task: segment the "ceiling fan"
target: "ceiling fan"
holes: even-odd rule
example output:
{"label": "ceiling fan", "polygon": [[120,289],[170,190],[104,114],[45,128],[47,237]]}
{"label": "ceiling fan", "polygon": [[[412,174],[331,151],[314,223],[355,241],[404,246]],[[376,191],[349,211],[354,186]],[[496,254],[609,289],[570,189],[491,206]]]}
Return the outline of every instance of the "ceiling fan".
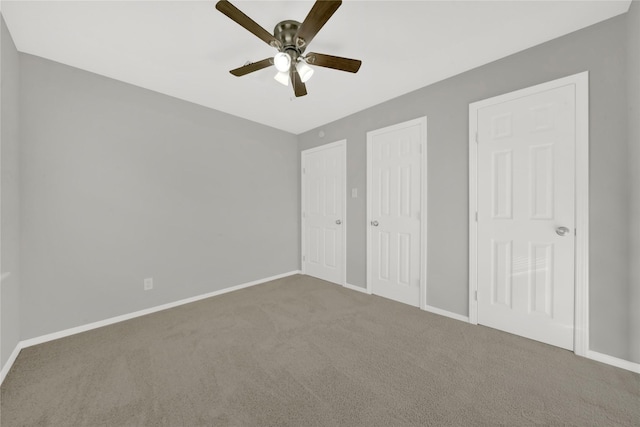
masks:
{"label": "ceiling fan", "polygon": [[291,81],[296,98],[307,94],[305,83],[313,75],[313,70],[308,64],[354,73],[358,72],[362,61],[318,53],[308,53],[304,55],[305,50],[314,37],[340,6],[342,1],[317,0],[302,23],[292,20],[286,20],[278,23],[275,27],[273,36],[266,30],[226,0],[220,0],[215,4],[218,10],[271,46],[277,49],[278,53],[272,58],[267,58],[260,61],[248,64],[230,71],[234,76],[239,77],[265,68],[274,65],[278,71],[275,79],[286,86]]}

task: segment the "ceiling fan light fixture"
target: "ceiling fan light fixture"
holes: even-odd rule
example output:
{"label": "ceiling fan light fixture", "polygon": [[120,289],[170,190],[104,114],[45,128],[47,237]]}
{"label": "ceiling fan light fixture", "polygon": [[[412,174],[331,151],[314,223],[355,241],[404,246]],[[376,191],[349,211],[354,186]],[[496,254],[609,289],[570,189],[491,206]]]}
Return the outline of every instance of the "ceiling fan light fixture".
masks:
{"label": "ceiling fan light fixture", "polygon": [[279,72],[283,72],[285,73],[289,71],[291,63],[291,59],[290,55],[284,52],[278,52],[274,57],[274,65]]}
{"label": "ceiling fan light fixture", "polygon": [[289,85],[289,75],[287,72],[283,72],[279,71],[274,77],[275,80],[284,85],[287,86]]}
{"label": "ceiling fan light fixture", "polygon": [[296,97],[306,96],[307,92],[305,83],[310,79],[314,71],[309,65],[327,68],[354,73],[358,72],[362,62],[358,60],[317,53],[307,53],[306,59],[302,56],[306,49],[318,32],[327,22],[342,4],[342,0],[315,0],[314,4],[302,22],[291,20],[284,20],[276,24],[272,34],[266,30],[235,6],[228,0],[217,0],[216,9],[266,43],[278,50],[274,57],[269,57],[259,61],[246,64],[230,71],[232,75],[239,77],[274,65],[278,72],[274,79],[284,85],[289,86],[289,81]]}
{"label": "ceiling fan light fixture", "polygon": [[313,68],[312,68],[302,59],[300,59],[296,66],[297,71],[300,76],[301,81],[304,83],[308,81],[310,79],[314,72]]}

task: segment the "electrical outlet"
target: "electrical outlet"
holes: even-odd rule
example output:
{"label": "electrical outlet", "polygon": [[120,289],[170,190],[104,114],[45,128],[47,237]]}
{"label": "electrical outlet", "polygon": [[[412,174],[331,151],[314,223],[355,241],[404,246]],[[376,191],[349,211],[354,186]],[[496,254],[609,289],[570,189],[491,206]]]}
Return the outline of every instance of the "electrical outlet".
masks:
{"label": "electrical outlet", "polygon": [[148,278],[144,279],[144,289],[145,291],[153,289],[153,278]]}

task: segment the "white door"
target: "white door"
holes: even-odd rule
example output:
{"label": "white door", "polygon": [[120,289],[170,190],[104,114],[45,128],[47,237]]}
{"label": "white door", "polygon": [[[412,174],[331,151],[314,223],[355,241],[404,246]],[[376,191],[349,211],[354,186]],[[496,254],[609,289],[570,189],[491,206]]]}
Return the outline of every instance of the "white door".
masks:
{"label": "white door", "polygon": [[308,150],[302,152],[302,224],[303,273],[335,283],[344,285],[345,279],[345,187],[346,141],[339,141],[334,143]]}
{"label": "white door", "polygon": [[574,327],[575,164],[576,122],[575,85],[571,84],[480,108],[477,112],[477,315],[478,323],[567,349],[573,349]]}
{"label": "white door", "polygon": [[423,245],[422,196],[425,190],[423,186],[425,168],[423,159],[426,152],[426,117],[391,127],[369,132],[367,136],[368,176],[368,287],[372,293],[410,305],[420,306],[424,275]]}

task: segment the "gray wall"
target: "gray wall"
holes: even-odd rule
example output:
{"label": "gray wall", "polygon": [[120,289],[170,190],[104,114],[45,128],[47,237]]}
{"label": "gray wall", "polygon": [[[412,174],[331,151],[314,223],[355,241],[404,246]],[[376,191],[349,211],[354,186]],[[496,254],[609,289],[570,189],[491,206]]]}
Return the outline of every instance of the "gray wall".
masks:
{"label": "gray wall", "polygon": [[628,57],[628,83],[629,119],[628,123],[629,155],[629,164],[631,192],[630,228],[631,232],[630,265],[631,269],[630,278],[630,338],[630,345],[631,359],[640,363],[640,1],[633,1],[627,16],[628,21],[627,25],[628,35],[627,41]]}
{"label": "gray wall", "polygon": [[[358,188],[359,199],[348,199],[348,283],[365,285],[366,132],[424,115],[428,116],[429,229],[428,304],[466,316],[468,309],[468,183],[467,114],[471,102],[582,71],[590,70],[591,166],[591,349],[638,362],[637,342],[629,347],[629,336],[639,337],[639,269],[628,261],[640,259],[640,228],[638,120],[627,120],[627,109],[638,112],[637,82],[632,77],[638,74],[638,4],[633,4],[630,16],[621,16],[397,98],[296,137],[280,131],[39,58],[20,54],[20,103],[22,244],[21,296],[15,272],[2,290],[2,344],[2,363],[18,341],[17,301],[21,297],[22,340],[299,268],[299,150],[347,138],[348,188]],[[16,168],[17,156],[5,155],[6,132],[17,148],[17,116],[7,126],[4,108],[16,112],[18,90],[2,94],[3,272],[5,268],[5,237],[18,240],[18,225],[5,225],[6,220],[18,221],[17,184],[4,176]],[[15,47],[5,49],[8,37],[3,23],[2,61],[3,87],[7,75],[18,75]],[[156,279],[154,291],[141,291],[144,276]],[[5,196],[13,199],[14,213],[8,212]],[[632,239],[627,232],[628,223],[636,231]]]}
{"label": "gray wall", "polygon": [[18,108],[19,102],[19,64],[18,53],[4,21],[0,19],[1,44],[0,48],[1,80],[1,149],[0,182],[1,208],[0,263],[2,274],[10,274],[0,283],[1,317],[0,367],[4,366],[10,355],[20,340],[20,330],[19,243],[19,174],[18,170],[19,160]]}
{"label": "gray wall", "polygon": [[[20,54],[21,96],[22,285],[22,340],[298,269],[297,243],[299,234],[296,136],[258,124],[37,57]],[[154,291],[143,291],[143,278],[154,277]]]}
{"label": "gray wall", "polygon": [[[366,233],[366,187],[366,132],[425,115],[428,120],[428,235],[427,297],[429,305],[463,315],[468,315],[468,106],[472,102],[587,70],[590,74],[590,226],[591,248],[590,294],[591,346],[593,350],[629,360],[628,284],[629,278],[628,248],[629,196],[627,157],[627,88],[626,15],[617,17],[440,82],[299,135],[299,149],[303,150],[341,139],[347,139],[347,189],[358,188],[358,199],[348,198],[347,282],[357,286],[365,287]],[[320,139],[318,131],[323,131],[325,136]]]}

